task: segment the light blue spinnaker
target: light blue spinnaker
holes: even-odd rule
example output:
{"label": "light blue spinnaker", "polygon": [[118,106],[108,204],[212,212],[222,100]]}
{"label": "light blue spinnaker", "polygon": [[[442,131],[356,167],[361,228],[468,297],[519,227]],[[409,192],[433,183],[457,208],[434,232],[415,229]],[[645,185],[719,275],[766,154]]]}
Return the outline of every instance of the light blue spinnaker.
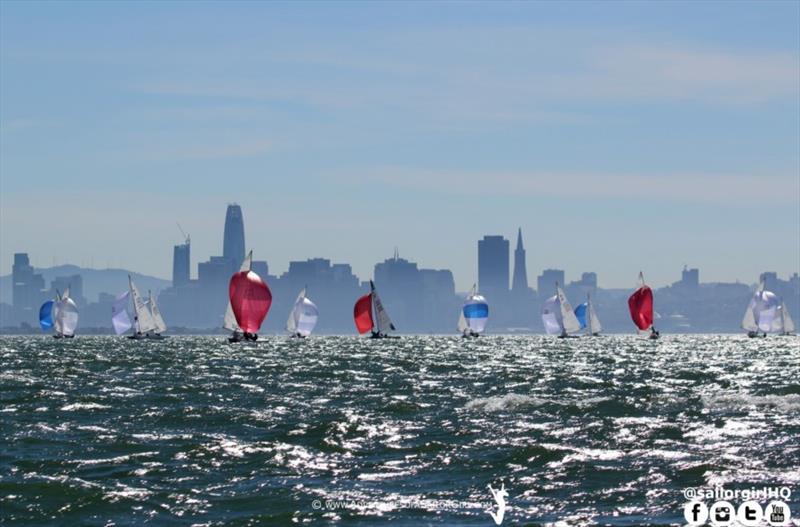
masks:
{"label": "light blue spinnaker", "polygon": [[575,308],[574,313],[580,324],[581,330],[587,326],[587,320],[586,320],[588,308],[588,303],[582,303]]}
{"label": "light blue spinnaker", "polygon": [[55,303],[51,300],[47,300],[41,307],[39,313],[39,320],[40,326],[42,330],[48,330],[54,326],[54,322],[52,318],[53,304]]}

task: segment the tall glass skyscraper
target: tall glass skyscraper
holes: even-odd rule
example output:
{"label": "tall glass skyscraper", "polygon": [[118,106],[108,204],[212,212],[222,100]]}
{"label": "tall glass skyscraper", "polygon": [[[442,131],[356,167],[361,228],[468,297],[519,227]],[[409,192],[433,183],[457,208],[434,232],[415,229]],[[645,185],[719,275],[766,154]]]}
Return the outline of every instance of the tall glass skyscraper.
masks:
{"label": "tall glass skyscraper", "polygon": [[240,206],[236,204],[230,204],[227,208],[225,221],[223,247],[223,257],[230,261],[234,272],[239,268],[244,259],[245,253],[245,246],[243,216],[242,211]]}
{"label": "tall glass skyscraper", "polygon": [[503,237],[487,235],[483,239],[478,241],[478,284],[481,292],[487,294],[506,294],[509,290],[509,241]]}
{"label": "tall glass skyscraper", "polygon": [[185,243],[174,246],[173,259],[173,272],[172,277],[173,287],[176,287],[189,284],[190,280],[190,241],[187,239]]}

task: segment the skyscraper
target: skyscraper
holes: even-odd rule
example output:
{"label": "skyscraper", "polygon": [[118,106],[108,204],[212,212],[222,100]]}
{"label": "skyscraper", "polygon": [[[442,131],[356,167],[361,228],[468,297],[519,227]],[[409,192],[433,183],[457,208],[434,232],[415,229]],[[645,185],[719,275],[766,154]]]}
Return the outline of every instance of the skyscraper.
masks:
{"label": "skyscraper", "polygon": [[177,287],[189,284],[190,280],[190,242],[188,238],[185,243],[174,246],[173,259],[173,264],[172,283],[173,287]]}
{"label": "skyscraper", "polygon": [[556,282],[563,287],[565,286],[565,274],[563,270],[553,269],[545,269],[537,279],[537,287],[540,298],[545,298],[549,297],[555,293]]}
{"label": "skyscraper", "polygon": [[223,257],[230,261],[232,272],[236,272],[245,258],[245,246],[243,217],[241,207],[235,203],[228,205],[226,213],[224,232],[223,249]]}
{"label": "skyscraper", "polygon": [[512,291],[516,293],[524,292],[528,290],[528,285],[526,265],[526,253],[523,244],[521,234],[521,228],[519,228],[516,248],[514,254],[514,271],[512,283]]}
{"label": "skyscraper", "polygon": [[483,239],[478,241],[478,279],[480,291],[487,294],[504,294],[508,292],[509,284],[509,241],[499,235],[486,235]]}
{"label": "skyscraper", "polygon": [[29,258],[27,253],[14,253],[14,263],[12,269],[12,303],[15,308],[23,310],[31,310],[38,309],[40,302],[43,297],[42,291],[45,285],[44,279],[42,275],[34,272],[34,268],[30,264]]}

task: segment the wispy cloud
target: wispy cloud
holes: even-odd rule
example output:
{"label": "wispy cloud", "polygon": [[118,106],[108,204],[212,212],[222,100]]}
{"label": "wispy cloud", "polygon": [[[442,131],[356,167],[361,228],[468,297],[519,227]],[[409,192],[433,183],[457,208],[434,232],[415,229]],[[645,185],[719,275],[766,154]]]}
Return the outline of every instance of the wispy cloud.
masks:
{"label": "wispy cloud", "polygon": [[381,167],[353,177],[354,181],[372,184],[379,184],[397,188],[454,195],[547,198],[610,198],[641,199],[657,201],[702,202],[722,204],[763,204],[761,197],[765,188],[782,190],[770,193],[770,200],[775,203],[792,204],[800,203],[800,180],[789,175],[751,174],[668,173],[632,174],[567,171],[532,171],[528,172],[433,170],[398,167]]}

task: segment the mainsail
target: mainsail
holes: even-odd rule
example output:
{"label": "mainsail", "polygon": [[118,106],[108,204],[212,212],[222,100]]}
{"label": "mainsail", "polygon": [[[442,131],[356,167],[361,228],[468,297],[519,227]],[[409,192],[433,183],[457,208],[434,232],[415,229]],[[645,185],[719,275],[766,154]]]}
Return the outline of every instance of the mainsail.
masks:
{"label": "mainsail", "polygon": [[54,325],[53,316],[54,300],[48,300],[40,307],[39,316],[39,320],[40,326],[42,330],[46,330],[52,328]]}
{"label": "mainsail", "polygon": [[463,305],[459,319],[459,331],[464,332],[468,330],[474,333],[480,334],[484,331],[488,320],[489,312],[488,304],[483,296],[477,293],[475,284]]}
{"label": "mainsail", "polygon": [[252,271],[244,270],[233,275],[229,284],[229,298],[236,321],[242,331],[253,334],[257,333],[270,308],[272,301],[272,296],[269,288],[259,275]]}
{"label": "mainsail", "polygon": [[54,303],[54,326],[57,334],[64,336],[73,336],[78,323],[78,310],[76,304],[69,296],[69,289],[67,289],[60,299]]}
{"label": "mainsail", "polygon": [[640,331],[645,331],[651,328],[653,324],[653,297],[651,288],[644,283],[643,275],[640,271],[639,278],[639,288],[629,297],[628,301],[631,318],[636,326]]}
{"label": "mainsail", "polygon": [[134,314],[134,325],[137,333],[147,333],[156,329],[155,322],[152,317],[148,307],[129,275],[129,284],[130,294],[133,302]]}
{"label": "mainsail", "polygon": [[587,325],[588,333],[592,335],[596,334],[602,331],[602,326],[596,313],[591,297],[587,295],[588,315]]}
{"label": "mainsail", "polygon": [[316,325],[318,318],[318,310],[316,305],[306,297],[306,289],[304,288],[297,297],[292,310],[287,321],[286,328],[289,332],[306,337],[310,335]]}
{"label": "mainsail", "polygon": [[167,328],[159,309],[156,303],[155,299],[150,291],[148,291],[148,298],[149,296],[148,304],[150,309],[150,313],[154,322],[155,328],[155,332],[158,334],[165,332]]}
{"label": "mainsail", "polygon": [[561,287],[557,285],[557,293],[561,314],[561,318],[564,332],[569,333],[573,333],[580,330],[581,326],[574,314],[573,309],[566,297],[564,292]]}
{"label": "mainsail", "polygon": [[[224,316],[223,327],[231,331],[240,331],[240,328],[237,323],[231,304],[230,299]],[[248,271],[251,269],[252,259],[252,250],[249,251],[240,268],[240,272],[244,271]]]}
{"label": "mainsail", "polygon": [[131,329],[132,325],[127,309],[128,302],[130,297],[130,291],[125,291],[116,297],[112,305],[112,324],[117,335],[120,335]]}
{"label": "mainsail", "polygon": [[375,310],[376,318],[376,329],[379,334],[385,333],[387,331],[396,329],[383,305],[372,281],[370,281],[371,293],[373,298],[372,302]]}

